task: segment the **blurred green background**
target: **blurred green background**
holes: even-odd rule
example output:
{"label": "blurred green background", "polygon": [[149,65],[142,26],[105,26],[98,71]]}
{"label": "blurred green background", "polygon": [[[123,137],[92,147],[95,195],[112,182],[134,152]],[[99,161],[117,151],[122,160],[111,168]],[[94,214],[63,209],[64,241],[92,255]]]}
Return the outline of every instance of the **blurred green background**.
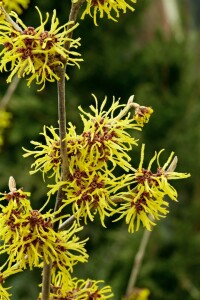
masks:
{"label": "blurred green background", "polygon": [[[154,112],[149,123],[140,135],[140,144],[145,141],[147,161],[153,155],[155,150],[166,149],[163,160],[174,150],[179,159],[177,171],[190,172],[192,177],[186,180],[174,183],[179,193],[179,203],[170,203],[170,213],[166,219],[161,220],[154,229],[149,242],[142,267],[137,282],[137,287],[148,287],[151,292],[150,300],[200,300],[200,133],[200,97],[199,20],[200,8],[199,1],[153,0],[138,1],[135,12],[123,14],[117,23],[106,20],[99,20],[99,27],[93,26],[92,19],[88,17],[83,21],[79,21],[80,25],[73,37],[81,37],[81,51],[84,61],[81,65],[81,69],[70,69],[70,79],[66,84],[67,106],[67,119],[77,125],[77,131],[81,130],[77,106],[81,104],[85,109],[94,102],[91,95],[93,92],[101,102],[106,94],[111,102],[112,96],[121,97],[121,101],[125,103],[131,94],[135,94],[135,102],[153,107]],[[2,192],[8,189],[7,184],[10,174],[16,179],[18,187],[23,186],[25,191],[31,191],[32,206],[37,209],[45,200],[47,190],[40,174],[29,176],[30,165],[34,160],[22,158],[22,146],[31,149],[30,140],[42,140],[38,133],[42,131],[43,124],[57,126],[57,99],[56,84],[47,84],[45,89],[38,94],[36,85],[27,88],[25,80],[21,81],[8,106],[8,111],[12,112],[12,124],[4,133],[4,144],[0,152],[0,188]],[[117,223],[107,222],[107,229],[102,228],[97,220],[86,226],[84,236],[89,236],[88,249],[90,256],[89,263],[77,266],[75,270],[76,275],[85,278],[103,279],[112,286],[115,294],[114,299],[119,300],[125,292],[135,255],[139,246],[143,232],[142,229],[134,234],[129,234],[123,221]],[[31,272],[27,271],[10,279],[9,284],[13,286],[13,300],[31,300],[37,298],[41,270],[35,270]],[[56,7],[61,24],[67,21],[70,1],[46,1],[32,0],[28,10],[24,12],[22,19],[29,26],[38,26],[39,18],[34,6],[38,6],[43,12],[47,11],[51,12]],[[3,96],[7,88],[6,80],[7,74],[0,74],[0,96]],[[139,146],[133,154],[135,165],[139,160]]]}

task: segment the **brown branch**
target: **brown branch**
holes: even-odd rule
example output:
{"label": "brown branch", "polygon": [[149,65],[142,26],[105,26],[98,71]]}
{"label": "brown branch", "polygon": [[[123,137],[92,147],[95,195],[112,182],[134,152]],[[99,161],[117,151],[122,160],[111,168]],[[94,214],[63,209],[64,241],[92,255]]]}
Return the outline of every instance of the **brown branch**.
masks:
{"label": "brown branch", "polygon": [[42,300],[49,300],[50,292],[51,275],[51,271],[52,265],[51,263],[47,264],[44,260],[44,264],[42,278]]}
{"label": "brown branch", "polygon": [[[67,180],[67,178],[69,174],[68,157],[67,152],[67,147],[65,139],[66,137],[66,109],[65,86],[65,71],[67,64],[67,60],[66,60],[64,68],[60,67],[58,68],[57,73],[57,74],[60,79],[57,84],[58,96],[58,108],[59,130],[60,142],[61,156],[61,160],[62,164],[61,169],[61,175],[62,173],[61,180],[63,181]],[[73,21],[73,23],[70,23],[67,28],[67,31],[71,29],[76,21],[78,14],[78,12],[81,6],[85,0],[80,0],[76,3],[73,3],[70,12],[69,18],[69,22]],[[61,206],[64,195],[62,191],[62,187],[61,186],[58,192],[55,206],[54,211],[57,211],[60,207]],[[66,42],[65,47],[68,51],[70,47],[70,40]],[[68,33],[68,38],[71,39],[73,35],[73,30]],[[58,224],[54,223],[56,224],[54,225],[57,229],[58,231]]]}
{"label": "brown branch", "polygon": [[[66,109],[65,86],[65,73],[67,64],[67,60],[66,60],[64,68],[60,67],[58,68],[57,73],[57,74],[60,79],[58,82],[57,86],[58,94],[58,108],[59,130],[60,142],[61,156],[61,160],[62,164],[61,169],[61,180],[63,181],[67,180],[69,173],[68,157],[67,152],[67,147],[65,139],[66,135]],[[80,0],[75,3],[72,3],[72,5],[69,16],[69,22],[73,22],[68,25],[67,30],[67,31],[71,29],[76,21],[78,14],[78,12],[81,6],[85,0]],[[64,194],[62,190],[62,187],[60,187],[58,192],[55,206],[54,211],[57,211],[60,207],[62,203],[62,201],[65,195]],[[73,34],[73,30],[68,33],[68,35],[69,41],[66,42],[65,47],[68,51],[70,47],[70,39],[72,38]],[[54,229],[55,227],[58,231],[58,222],[54,222]]]}
{"label": "brown branch", "polygon": [[[58,67],[57,74],[60,79],[57,84],[58,98],[58,109],[59,131],[60,142],[61,160],[61,180],[64,181],[67,179],[69,172],[68,160],[67,151],[67,147],[65,139],[66,137],[66,110],[65,87],[65,71],[67,63],[67,59],[63,68]],[[51,267],[51,264],[47,264],[44,262],[43,274],[42,293],[42,300],[49,300],[50,294]],[[70,12],[69,17],[69,21],[73,21],[73,23],[68,25],[67,30],[71,29],[71,28],[76,21],[79,9],[85,0],[80,0],[76,2],[78,3],[73,3]],[[54,210],[55,213],[60,207],[64,197],[64,193],[61,186],[58,191],[55,205]],[[59,231],[59,221],[54,223],[53,228],[55,231]],[[65,45],[65,49],[69,50],[70,46],[70,41],[67,41]],[[73,30],[68,33],[68,38],[71,39],[73,34]]]}
{"label": "brown branch", "polygon": [[[80,8],[85,1],[86,0],[80,0],[75,3],[72,3],[72,5],[69,17],[69,22],[73,21],[73,23],[69,24],[67,28],[67,30],[70,30],[74,25],[77,19],[78,13]],[[70,41],[68,41],[65,43],[65,47],[68,51],[70,47]],[[73,35],[73,31],[69,32],[69,33],[67,37],[70,39],[71,39]]]}
{"label": "brown branch", "polygon": [[[61,166],[62,180],[64,181],[67,179],[68,175],[68,167],[69,169],[68,162],[67,147],[65,139],[66,137],[66,119],[65,90],[65,69],[60,69],[57,75],[61,78],[60,79],[57,84],[58,96],[58,109],[59,129],[60,142],[61,160]],[[56,210],[59,208],[57,206]]]}
{"label": "brown branch", "polygon": [[134,261],[131,273],[127,287],[126,294],[128,296],[134,288],[141,266],[144,256],[147,245],[151,234],[151,231],[145,230],[143,234],[143,236],[137,253]]}

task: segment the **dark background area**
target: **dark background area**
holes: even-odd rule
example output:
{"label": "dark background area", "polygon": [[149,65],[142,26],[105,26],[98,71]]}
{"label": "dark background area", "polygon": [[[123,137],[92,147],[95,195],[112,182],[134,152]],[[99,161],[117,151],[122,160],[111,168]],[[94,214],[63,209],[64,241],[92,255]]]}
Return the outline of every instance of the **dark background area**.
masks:
{"label": "dark background area", "polygon": [[[143,132],[139,135],[140,143],[146,142],[146,160],[153,156],[155,150],[166,149],[163,160],[174,150],[179,159],[177,171],[191,173],[191,179],[173,183],[179,194],[179,203],[170,203],[170,213],[166,219],[161,220],[153,230],[136,286],[149,288],[151,292],[150,300],[187,300],[200,299],[200,162],[200,99],[199,18],[200,10],[199,1],[174,1],[177,5],[177,20],[173,23],[161,0],[145,0],[137,2],[134,13],[123,14],[117,23],[105,19],[99,21],[99,26],[95,27],[90,17],[79,21],[80,25],[73,37],[81,37],[80,51],[84,60],[79,69],[69,67],[70,79],[66,85],[67,105],[67,120],[76,124],[77,130],[81,133],[78,104],[85,109],[94,102],[91,94],[94,93],[101,102],[106,94],[111,103],[113,96],[120,97],[122,102],[126,103],[130,95],[135,94],[135,101],[143,105],[152,106],[154,111],[149,124],[144,127]],[[12,113],[12,124],[5,132],[3,146],[0,153],[0,188],[2,192],[8,189],[7,184],[10,174],[16,179],[18,187],[23,186],[25,191],[31,191],[32,207],[37,208],[45,202],[47,189],[40,173],[29,177],[30,164],[34,161],[30,158],[24,160],[22,146],[31,149],[30,140],[43,140],[39,135],[44,125],[57,126],[57,100],[56,83],[46,85],[45,89],[38,94],[36,86],[27,87],[24,79],[22,79],[7,109]],[[143,229],[136,233],[130,235],[123,221],[114,224],[108,220],[106,229],[101,227],[97,219],[95,222],[86,226],[84,236],[89,236],[88,249],[90,255],[89,264],[79,265],[75,268],[76,275],[85,278],[103,279],[112,286],[115,294],[114,299],[119,300],[125,291],[130,274],[134,258],[141,240]],[[12,285],[13,299],[31,300],[37,298],[41,270],[26,271],[13,277],[8,284]],[[61,25],[67,21],[69,9],[67,1],[39,1],[32,1],[28,10],[23,13],[22,20],[29,26],[38,26],[39,18],[34,6],[38,6],[42,12],[51,12],[56,7]],[[2,97],[7,88],[6,80],[7,74],[0,74],[0,94]],[[138,165],[140,146],[133,153],[134,163]]]}

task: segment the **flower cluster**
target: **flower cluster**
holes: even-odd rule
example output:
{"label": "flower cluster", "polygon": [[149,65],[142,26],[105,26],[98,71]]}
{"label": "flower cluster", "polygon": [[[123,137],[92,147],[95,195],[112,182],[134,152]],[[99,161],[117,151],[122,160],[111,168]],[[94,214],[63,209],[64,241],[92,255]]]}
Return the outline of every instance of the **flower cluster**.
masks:
{"label": "flower cluster", "polygon": [[[102,225],[104,225],[105,216],[108,216],[112,210],[114,205],[110,199],[112,193],[116,193],[117,190],[127,185],[130,180],[129,175],[116,177],[112,173],[117,166],[127,171],[133,168],[130,163],[131,158],[127,153],[138,143],[127,130],[139,130],[140,128],[130,113],[124,117],[127,111],[127,105],[119,105],[119,101],[113,101],[110,109],[106,110],[106,97],[99,109],[96,97],[96,106],[90,106],[91,113],[86,113],[83,109],[79,108],[81,112],[81,116],[83,123],[83,134],[77,135],[74,125],[70,124],[65,140],[67,145],[67,154],[69,169],[69,175],[67,181],[60,183],[60,167],[61,163],[60,154],[59,136],[53,127],[47,128],[50,133],[51,137],[48,136],[46,128],[44,128],[43,134],[45,138],[45,145],[37,142],[31,142],[35,146],[36,150],[32,151],[26,150],[25,157],[33,154],[36,159],[32,166],[34,168],[33,172],[42,171],[43,175],[47,173],[55,177],[56,184],[50,186],[49,196],[57,191],[61,184],[67,198],[63,200],[64,206],[72,203],[72,212],[78,221],[83,217],[86,224],[88,216],[92,221],[96,212],[100,215]],[[116,115],[116,109],[122,109]]]}
{"label": "flower cluster", "polygon": [[3,142],[3,135],[4,129],[9,127],[10,123],[11,115],[10,113],[5,111],[6,110],[0,110],[0,147],[2,146]]}
{"label": "flower cluster", "polygon": [[[95,97],[96,107],[90,106],[92,113],[87,113],[79,107],[79,108],[82,113],[81,117],[83,122],[84,128],[81,138],[81,152],[79,149],[79,162],[82,161],[84,167],[85,163],[92,165],[92,169],[103,169],[109,171],[109,163],[112,164],[111,173],[116,166],[120,166],[126,171],[132,168],[130,162],[131,158],[127,153],[132,150],[132,146],[137,146],[137,141],[127,130],[140,130],[140,128],[132,117],[130,113],[127,114],[125,118],[124,117],[127,111],[127,105],[120,105],[118,101],[114,101],[109,109],[106,110],[106,106],[107,98],[105,98],[99,110],[97,100]],[[122,108],[121,112],[115,116],[116,112],[120,108]]]}
{"label": "flower cluster", "polygon": [[104,221],[106,216],[109,216],[115,204],[111,199],[111,195],[121,188],[125,186],[128,182],[129,177],[127,178],[123,176],[116,178],[111,178],[108,174],[81,169],[76,169],[69,177],[68,181],[61,182],[55,185],[49,185],[51,188],[49,192],[49,197],[57,191],[59,186],[62,185],[62,189],[65,193],[66,197],[63,201],[63,207],[72,204],[72,212],[78,222],[83,218],[86,225],[88,217],[92,222],[94,219],[94,215],[98,214],[100,218],[101,224],[105,227]]}
{"label": "flower cluster", "polygon": [[[88,279],[86,280],[66,277],[64,273],[58,272],[58,274],[53,278],[51,286],[50,300],[61,299],[66,299],[74,300],[72,299],[81,300],[87,299],[94,300],[98,299],[100,300],[104,300],[112,298],[113,296],[110,286],[102,286],[103,281],[97,281]],[[40,295],[38,300],[41,300],[41,295]]]}
{"label": "flower cluster", "polygon": [[6,10],[7,11],[9,12],[14,11],[19,14],[21,14],[23,11],[23,9],[27,9],[28,5],[30,1],[31,0],[3,0],[2,3]]}
{"label": "flower cluster", "polygon": [[79,241],[79,239],[76,235],[76,233],[83,229],[77,226],[75,222],[70,229],[59,232],[54,231],[52,224],[54,220],[55,215],[49,212],[43,214],[39,211],[31,208],[29,200],[26,198],[30,195],[21,189],[14,188],[8,193],[1,194],[0,201],[7,200],[7,206],[0,205],[2,211],[0,214],[0,239],[2,240],[2,244],[0,247],[0,253],[6,253],[9,255],[8,268],[12,268],[13,264],[18,264],[21,269],[26,268],[41,267],[41,262],[44,260],[48,265],[51,261],[55,267],[67,274],[73,270],[73,266],[78,262],[83,262],[87,261],[87,256],[85,248],[85,241]]}
{"label": "flower cluster", "polygon": [[[120,105],[118,100],[113,102],[110,108],[106,110],[106,97],[99,109],[96,97],[96,106],[90,106],[91,113],[86,112],[79,107],[83,124],[83,130],[82,134],[78,135],[74,126],[70,122],[69,127],[65,140],[67,147],[67,156],[69,171],[67,180],[61,181],[60,170],[61,164],[59,135],[53,127],[44,128],[43,134],[45,138],[45,145],[38,142],[32,142],[36,149],[32,151],[26,150],[25,157],[33,154],[36,159],[32,166],[34,169],[31,173],[42,171],[43,175],[47,173],[55,177],[55,184],[49,186],[50,190],[48,193],[49,198],[61,188],[65,194],[61,209],[67,205],[71,208],[71,212],[78,222],[83,219],[86,224],[88,217],[92,222],[96,214],[100,215],[101,224],[105,227],[105,217],[118,213],[121,215],[116,219],[118,220],[125,217],[129,232],[137,231],[142,223],[150,231],[152,225],[155,225],[155,220],[165,217],[168,212],[168,203],[165,199],[165,196],[169,196],[173,200],[177,201],[177,191],[167,182],[172,179],[185,178],[191,175],[176,172],[166,169],[173,157],[173,153],[162,168],[159,164],[159,157],[162,151],[155,155],[150,162],[148,168],[144,169],[142,165],[144,160],[144,145],[142,148],[141,157],[141,161],[137,170],[132,167],[131,160],[129,153],[133,146],[137,146],[137,141],[127,130],[139,130],[148,120],[153,111],[150,107],[141,106],[134,102],[132,96],[126,105]],[[116,167],[120,167],[125,174],[117,177],[113,174]],[[151,166],[156,159],[158,163],[157,171],[153,173]],[[129,112],[129,108],[134,108],[134,116]],[[120,208],[116,208],[117,202],[121,202]],[[121,192],[118,190],[127,188],[126,192]],[[122,109],[116,114],[116,110],[120,108]],[[51,137],[47,134],[47,128],[50,133]]]}
{"label": "flower cluster", "polygon": [[[50,177],[56,176],[54,177],[57,182],[60,178],[60,168],[61,164],[60,149],[60,139],[56,129],[51,126],[52,127],[46,127],[44,126],[42,135],[44,136],[45,140],[45,144],[42,144],[36,141],[31,141],[31,144],[33,144],[37,150],[32,151],[24,149],[27,153],[22,156],[26,157],[32,155],[36,158],[35,162],[30,167],[35,169],[29,173],[33,174],[39,171],[41,171],[44,179],[44,175],[51,172]],[[49,133],[46,133],[48,129]]]}
{"label": "flower cluster", "polygon": [[[118,21],[115,19],[120,16],[120,12],[126,13],[127,8],[128,9],[134,12],[134,8],[132,7],[132,3],[136,3],[136,0],[124,1],[126,0],[86,0],[86,7],[81,17],[83,20],[86,14],[89,14],[94,20],[94,24],[97,25],[97,14],[99,14],[100,18],[103,18],[105,13],[108,17],[108,18],[114,21]],[[113,17],[113,11],[117,15]],[[75,3],[78,0],[74,0]]]}
{"label": "flower cluster", "polygon": [[[132,158],[126,153],[132,150],[132,146],[137,146],[137,140],[131,136],[132,135],[126,131],[130,129],[135,130],[140,130],[140,126],[136,122],[129,113],[124,119],[124,110],[127,110],[125,105],[120,105],[118,101],[114,101],[110,108],[106,111],[105,105],[106,107],[107,97],[103,102],[99,110],[97,100],[95,97],[96,107],[90,106],[92,113],[86,113],[80,106],[79,109],[82,113],[81,116],[84,128],[82,134],[78,135],[74,126],[70,123],[65,139],[67,146],[67,152],[69,163],[69,169],[72,174],[76,168],[83,169],[87,168],[93,171],[102,169],[106,172],[111,173],[116,166],[120,166],[126,171],[132,168],[129,162]],[[30,173],[32,174],[40,170],[43,174],[51,174],[48,176],[55,176],[56,181],[60,179],[59,175],[60,171],[61,158],[60,157],[60,142],[57,130],[52,127],[45,127],[42,134],[45,138],[45,145],[34,141],[30,141],[35,147],[36,150],[32,151],[24,149],[27,153],[22,156],[26,157],[34,154],[35,161],[31,167],[35,169]],[[114,118],[115,111],[120,108],[125,108],[115,117]]]}
{"label": "flower cluster", "polygon": [[[78,222],[82,219],[87,223],[87,219],[94,220],[94,216],[98,213],[102,225],[105,226],[104,219],[108,216],[118,213],[121,215],[115,220],[125,218],[129,231],[133,232],[138,230],[141,224],[151,231],[151,226],[155,224],[154,220],[158,220],[166,216],[168,212],[168,203],[164,196],[168,196],[173,200],[177,201],[177,191],[167,182],[172,179],[185,178],[189,176],[188,174],[179,173],[166,169],[173,157],[173,152],[167,162],[162,168],[159,164],[159,158],[161,151],[152,158],[147,169],[143,169],[144,153],[144,146],[142,147],[141,156],[141,160],[138,169],[132,168],[131,159],[128,152],[138,143],[127,130],[130,129],[138,130],[148,121],[150,116],[153,111],[150,107],[145,107],[132,102],[132,97],[125,106],[119,104],[119,101],[113,102],[110,109],[106,110],[106,97],[99,109],[97,99],[95,98],[96,106],[90,106],[91,112],[87,113],[83,109],[79,107],[83,124],[83,134],[77,135],[74,125],[70,124],[65,140],[67,145],[67,154],[69,169],[68,179],[65,181],[61,181],[60,172],[61,163],[60,150],[60,143],[58,135],[53,127],[47,128],[51,135],[50,138],[45,127],[43,134],[45,138],[45,145],[37,142],[32,142],[36,149],[32,151],[27,150],[25,156],[33,155],[36,159],[32,166],[34,169],[31,173],[42,171],[43,175],[47,173],[51,176],[55,176],[55,184],[49,186],[50,190],[48,194],[50,199],[53,194],[61,187],[66,196],[63,200],[63,204],[62,208],[67,205],[71,208],[71,212]],[[113,172],[117,166],[126,172],[123,176],[115,177]],[[158,163],[157,171],[153,173],[151,166],[156,159]],[[133,117],[128,110],[133,106],[135,110]],[[120,192],[119,190],[128,186],[127,192]],[[117,202],[121,202],[120,208],[116,208]],[[116,112],[118,108],[122,108],[117,115]]]}
{"label": "flower cluster", "polygon": [[[123,202],[116,212],[120,214],[118,220],[125,217],[129,232],[133,232],[138,230],[141,222],[148,230],[151,230],[151,226],[157,224],[152,220],[158,220],[162,217],[165,217],[168,212],[167,208],[169,204],[165,199],[165,196],[167,196],[172,200],[177,201],[177,192],[173,186],[168,182],[169,180],[186,178],[190,176],[190,174],[180,173],[173,171],[169,165],[172,160],[174,153],[172,153],[166,163],[161,168],[159,161],[159,157],[163,150],[162,149],[159,153],[155,153],[154,157],[150,161],[147,169],[143,168],[144,154],[144,144],[141,150],[141,160],[139,166],[132,175],[132,181],[136,186],[125,193],[121,193],[118,197]],[[153,162],[157,160],[158,167],[156,173],[151,170]]]}
{"label": "flower cluster", "polygon": [[[72,39],[68,37],[70,32],[74,30],[79,25],[72,22],[69,22],[59,27],[59,21],[56,16],[56,12],[54,9],[51,21],[51,26],[49,32],[44,28],[49,18],[49,13],[46,14],[46,18],[43,22],[42,14],[37,7],[40,18],[41,25],[36,28],[30,26],[28,27],[25,25],[15,12],[10,13],[9,18],[12,17],[16,20],[16,24],[12,19],[8,19],[7,17],[0,21],[0,42],[4,47],[0,53],[1,61],[0,71],[7,71],[9,65],[11,73],[7,79],[7,82],[10,82],[15,74],[19,77],[29,76],[27,79],[27,84],[29,87],[34,79],[38,85],[42,85],[40,90],[44,88],[46,81],[52,82],[57,81],[60,79],[59,75],[57,71],[58,67],[64,68],[66,63],[70,65],[75,65],[79,66],[78,62],[82,60],[79,53],[70,49],[72,48],[76,48],[80,45],[79,40],[81,39]],[[68,42],[70,45],[69,50],[65,46]],[[66,28],[70,26],[70,30]],[[66,78],[70,78],[65,74]]]}

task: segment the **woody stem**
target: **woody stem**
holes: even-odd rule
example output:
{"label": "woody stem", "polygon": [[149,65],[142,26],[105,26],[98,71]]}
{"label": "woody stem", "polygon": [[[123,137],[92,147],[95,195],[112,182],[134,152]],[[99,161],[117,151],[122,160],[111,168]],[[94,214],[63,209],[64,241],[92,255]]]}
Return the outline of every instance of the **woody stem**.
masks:
{"label": "woody stem", "polygon": [[[59,132],[60,142],[61,164],[61,181],[66,181],[69,173],[69,169],[67,151],[67,145],[65,140],[66,136],[66,109],[65,86],[65,72],[67,64],[67,59],[63,68],[58,66],[57,74],[60,79],[57,84],[58,98],[58,110]],[[42,293],[42,300],[50,300],[50,295],[51,269],[52,263],[46,264],[48,263],[44,262],[43,274]],[[67,30],[70,30],[71,28],[76,21],[78,14],[79,9],[85,0],[80,0],[72,4],[69,16],[69,21],[73,21],[73,24],[71,22],[68,26]],[[54,210],[55,213],[60,207],[64,197],[64,193],[61,186],[57,194]],[[68,51],[70,48],[70,40],[73,34],[73,29],[68,35],[69,41],[65,43],[65,47]],[[56,232],[59,228],[59,221],[54,223],[53,228]]]}

